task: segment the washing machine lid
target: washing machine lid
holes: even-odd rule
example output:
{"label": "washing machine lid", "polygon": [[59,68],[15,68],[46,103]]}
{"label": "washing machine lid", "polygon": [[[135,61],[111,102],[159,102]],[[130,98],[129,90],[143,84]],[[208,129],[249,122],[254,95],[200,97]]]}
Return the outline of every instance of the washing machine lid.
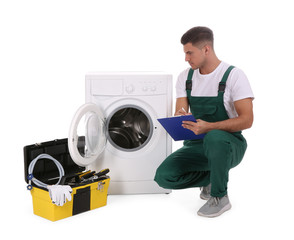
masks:
{"label": "washing machine lid", "polygon": [[78,109],[73,118],[70,128],[68,140],[68,146],[71,157],[75,163],[81,166],[86,166],[92,163],[98,159],[99,155],[103,152],[106,145],[106,133],[105,118],[103,113],[101,109],[96,104],[88,103],[83,105]]}

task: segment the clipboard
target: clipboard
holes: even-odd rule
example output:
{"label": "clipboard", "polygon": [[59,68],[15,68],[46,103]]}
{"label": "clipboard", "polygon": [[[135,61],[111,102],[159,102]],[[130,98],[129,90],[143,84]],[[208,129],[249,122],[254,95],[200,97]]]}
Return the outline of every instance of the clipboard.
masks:
{"label": "clipboard", "polygon": [[183,128],[182,125],[182,121],[191,121],[196,122],[196,120],[193,115],[180,115],[182,116],[177,116],[165,118],[161,118],[157,119],[164,128],[168,133],[175,141],[184,140],[188,140],[203,139],[205,135],[206,134],[202,134],[196,135],[195,133],[188,129]]}

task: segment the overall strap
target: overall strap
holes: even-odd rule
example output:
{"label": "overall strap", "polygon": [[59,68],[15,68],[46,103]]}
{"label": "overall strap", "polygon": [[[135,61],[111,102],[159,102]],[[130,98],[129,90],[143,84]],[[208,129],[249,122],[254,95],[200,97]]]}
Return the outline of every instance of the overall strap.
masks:
{"label": "overall strap", "polygon": [[226,82],[231,71],[234,67],[235,66],[230,66],[226,71],[223,76],[221,81],[219,82],[219,86],[218,90],[219,94],[220,92],[224,93],[225,91],[226,86]]}
{"label": "overall strap", "polygon": [[[223,76],[220,82],[219,83],[218,91],[218,95],[223,95],[223,94],[225,91],[226,86],[226,82],[230,73],[234,67],[235,66],[230,66],[226,71]],[[190,68],[186,82],[186,86],[187,96],[189,97],[191,96],[192,84],[192,79],[194,71],[192,68]]]}
{"label": "overall strap", "polygon": [[192,84],[192,79],[194,71],[192,68],[190,68],[186,82],[186,87],[187,97],[189,98],[191,96]]}

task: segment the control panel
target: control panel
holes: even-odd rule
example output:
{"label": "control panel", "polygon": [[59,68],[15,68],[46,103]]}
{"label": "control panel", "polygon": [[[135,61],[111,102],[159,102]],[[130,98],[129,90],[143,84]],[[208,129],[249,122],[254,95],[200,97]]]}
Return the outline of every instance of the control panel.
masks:
{"label": "control panel", "polygon": [[86,79],[87,85],[89,90],[93,96],[122,96],[131,95],[136,96],[145,95],[165,95],[169,91],[168,88],[172,80],[172,76],[165,74],[158,74],[142,73],[138,74],[134,73],[122,73],[119,72],[115,73],[92,73],[86,75]]}
{"label": "control panel", "polygon": [[126,80],[125,78],[124,83],[124,93],[128,95],[151,95],[166,94],[167,88],[167,86],[166,81],[164,81],[160,79],[143,79],[141,78],[137,80],[134,79],[130,80],[131,79]]}

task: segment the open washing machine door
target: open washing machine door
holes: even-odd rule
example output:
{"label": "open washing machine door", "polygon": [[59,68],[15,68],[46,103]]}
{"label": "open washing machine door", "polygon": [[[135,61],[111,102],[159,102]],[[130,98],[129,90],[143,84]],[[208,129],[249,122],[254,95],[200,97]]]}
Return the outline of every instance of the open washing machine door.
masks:
{"label": "open washing machine door", "polygon": [[81,166],[86,166],[96,161],[100,154],[103,152],[106,145],[106,130],[104,118],[104,115],[100,108],[96,105],[91,103],[88,103],[81,106],[77,111],[72,120],[69,133],[68,142],[68,146],[70,154],[72,158],[75,163]]}

